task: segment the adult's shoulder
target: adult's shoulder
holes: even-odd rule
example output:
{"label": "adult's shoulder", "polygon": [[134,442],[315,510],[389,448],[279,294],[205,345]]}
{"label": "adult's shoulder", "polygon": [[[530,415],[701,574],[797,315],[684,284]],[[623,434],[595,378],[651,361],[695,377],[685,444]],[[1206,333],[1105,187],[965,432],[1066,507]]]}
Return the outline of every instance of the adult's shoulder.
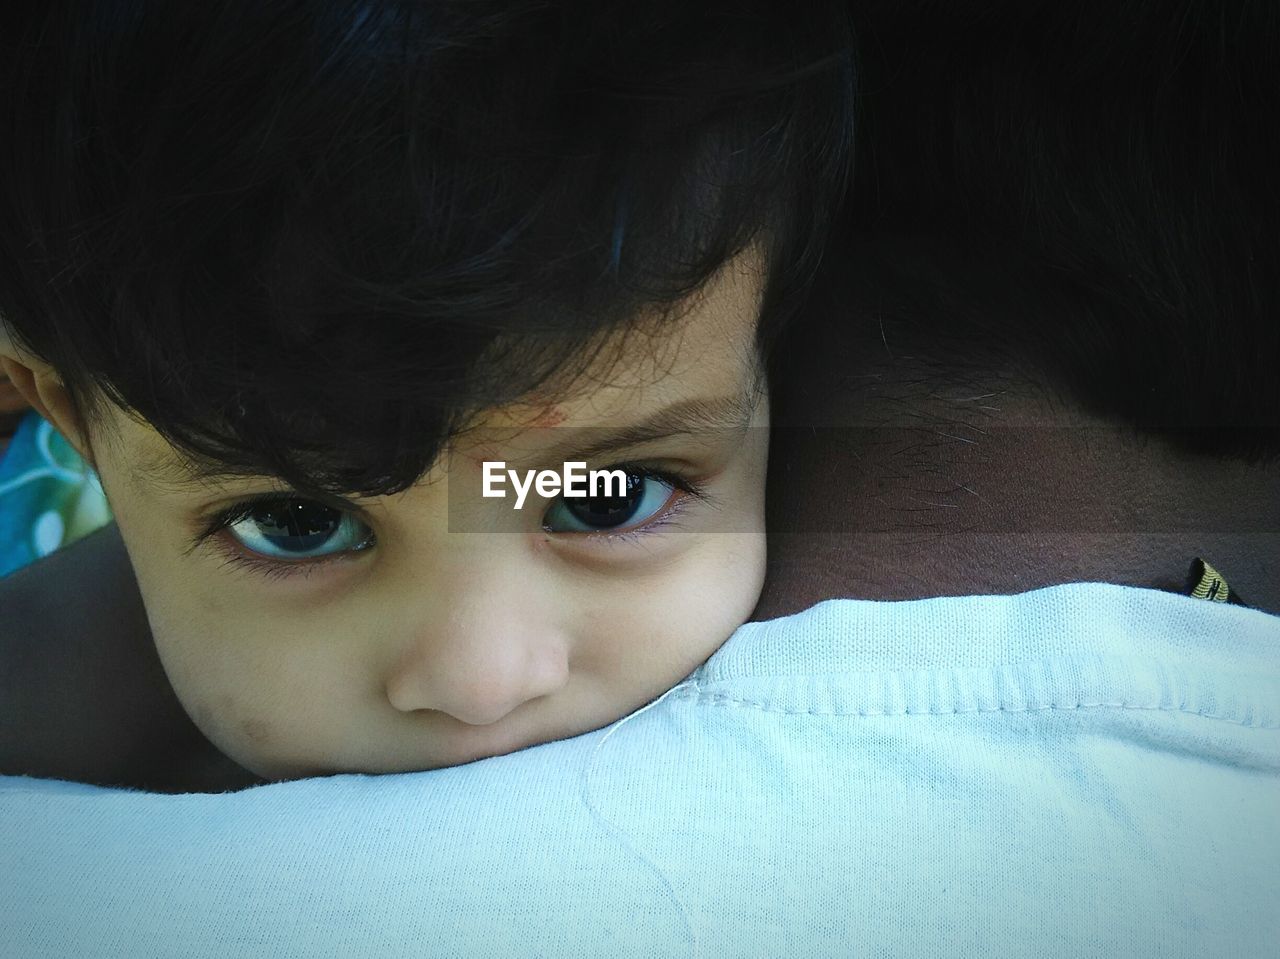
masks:
{"label": "adult's shoulder", "polygon": [[190,721],[168,682],[151,638],[149,624],[127,553],[115,524],[111,524],[0,580],[0,773],[163,791],[240,788],[260,781],[221,755]]}

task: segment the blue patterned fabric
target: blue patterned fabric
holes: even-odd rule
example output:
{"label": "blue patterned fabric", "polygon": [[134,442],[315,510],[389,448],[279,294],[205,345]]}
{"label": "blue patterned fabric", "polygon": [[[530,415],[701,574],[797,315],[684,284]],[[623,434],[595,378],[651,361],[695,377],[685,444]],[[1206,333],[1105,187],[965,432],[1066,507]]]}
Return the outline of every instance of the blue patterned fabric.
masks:
{"label": "blue patterned fabric", "polygon": [[113,519],[97,476],[61,434],[34,411],[23,416],[9,446],[0,459],[0,576],[6,575],[108,524]]}

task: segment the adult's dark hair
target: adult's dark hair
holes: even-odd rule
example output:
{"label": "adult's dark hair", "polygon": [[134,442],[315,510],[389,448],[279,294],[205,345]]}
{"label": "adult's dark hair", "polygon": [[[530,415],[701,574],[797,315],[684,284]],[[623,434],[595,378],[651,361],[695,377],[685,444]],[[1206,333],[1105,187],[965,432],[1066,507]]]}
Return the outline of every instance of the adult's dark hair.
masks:
{"label": "adult's dark hair", "polygon": [[59,370],[83,419],[94,424],[107,401],[137,412],[194,462],[280,476],[298,489],[374,495],[396,492],[422,476],[466,417],[585,367],[605,331],[631,328],[696,291],[725,261],[754,243],[764,246],[770,271],[759,341],[765,350],[804,297],[846,189],[853,129],[853,39],[845,3],[691,2],[416,0],[224,0],[203,4],[74,0],[10,2],[0,14],[0,311],[23,345]]}
{"label": "adult's dark hair", "polygon": [[1280,7],[1218,0],[995,0],[955,3],[861,0],[855,3],[859,67],[857,175],[848,218],[850,295],[865,306],[875,341],[963,364],[971,352],[999,350],[1028,361],[1097,414],[1157,432],[1188,450],[1261,462],[1280,457],[1280,99]]}

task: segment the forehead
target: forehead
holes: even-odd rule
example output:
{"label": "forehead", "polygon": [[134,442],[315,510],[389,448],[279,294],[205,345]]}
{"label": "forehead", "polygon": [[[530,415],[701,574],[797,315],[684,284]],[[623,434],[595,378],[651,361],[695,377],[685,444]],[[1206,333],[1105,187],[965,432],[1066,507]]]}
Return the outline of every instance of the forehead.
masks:
{"label": "forehead", "polygon": [[[620,435],[630,431],[638,440],[668,432],[722,428],[749,420],[762,374],[754,344],[765,272],[757,251],[749,250],[730,262],[674,315],[662,324],[644,324],[608,336],[598,358],[570,382],[554,380],[521,402],[485,411],[468,426],[461,444],[490,443],[549,428],[590,432],[612,428]],[[212,487],[260,477],[219,463],[194,460],[172,447],[150,424],[111,407],[110,442],[128,468],[129,479],[136,492],[143,495]]]}
{"label": "forehead", "polygon": [[702,290],[681,305],[679,311],[660,322],[643,323],[608,335],[596,361],[572,379],[554,378],[522,402],[484,412],[486,425],[517,427],[567,425],[576,421],[597,421],[599,425],[613,425],[630,420],[636,409],[708,394],[740,392],[743,378],[755,378],[759,371],[756,337],[764,279],[762,261],[753,249],[730,261]]}

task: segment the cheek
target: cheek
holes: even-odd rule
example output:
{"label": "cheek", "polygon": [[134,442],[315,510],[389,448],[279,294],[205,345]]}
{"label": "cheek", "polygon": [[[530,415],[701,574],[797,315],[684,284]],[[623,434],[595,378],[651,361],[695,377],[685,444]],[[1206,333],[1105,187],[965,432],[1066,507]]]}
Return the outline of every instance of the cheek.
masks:
{"label": "cheek", "polygon": [[368,705],[354,699],[364,687],[356,680],[361,671],[338,657],[332,645],[341,634],[312,619],[266,614],[262,611],[204,599],[200,593],[178,589],[147,601],[156,649],[174,692],[197,727],[222,753],[253,773],[268,778],[289,777],[321,764],[329,746],[342,740],[343,724],[354,723]]}
{"label": "cheek", "polygon": [[174,691],[192,720],[210,741],[239,761],[231,747],[237,743],[263,744],[270,739],[270,723],[259,708],[263,691],[272,684],[272,673],[262,662],[252,662],[245,652],[248,647],[231,634],[232,625],[203,616],[195,609],[184,610],[181,602],[147,603],[156,649]]}
{"label": "cheek", "polygon": [[319,652],[303,653],[282,642],[285,636],[232,635],[225,629],[219,632],[195,632],[185,625],[179,632],[165,630],[156,634],[156,645],[175,694],[197,727],[221,752],[246,769],[267,779],[291,778],[321,765],[329,747],[342,741],[344,729],[356,724],[365,707],[352,699],[360,684],[350,681],[354,671],[341,669]]}
{"label": "cheek", "polygon": [[657,691],[680,680],[709,657],[752,614],[762,589],[765,569],[765,539],[763,534],[726,533],[709,535],[678,564],[658,575],[633,581],[608,594],[609,598],[593,606],[589,627],[592,638],[589,668],[606,672],[619,683],[638,683]]}
{"label": "cheek", "polygon": [[684,608],[689,621],[702,621],[704,632],[718,634],[720,643],[750,618],[763,588],[766,564],[766,537],[761,533],[723,533],[712,537],[711,553],[700,573],[698,587],[687,600]]}

